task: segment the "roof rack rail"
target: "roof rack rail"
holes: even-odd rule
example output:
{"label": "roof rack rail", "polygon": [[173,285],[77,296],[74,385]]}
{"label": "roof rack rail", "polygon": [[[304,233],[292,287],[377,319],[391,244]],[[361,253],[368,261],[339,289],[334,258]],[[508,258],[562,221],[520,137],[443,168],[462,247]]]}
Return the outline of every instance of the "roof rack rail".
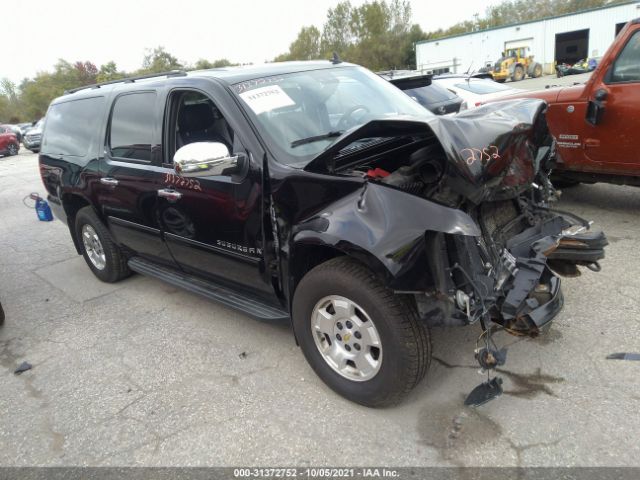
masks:
{"label": "roof rack rail", "polygon": [[173,71],[162,72],[130,77],[107,81],[89,85],[87,85],[63,91],[65,95],[77,92],[86,89],[96,89],[108,85],[119,83],[132,83],[139,80],[147,79],[166,76],[167,77],[182,76],[186,76],[187,72],[183,70],[171,70]]}

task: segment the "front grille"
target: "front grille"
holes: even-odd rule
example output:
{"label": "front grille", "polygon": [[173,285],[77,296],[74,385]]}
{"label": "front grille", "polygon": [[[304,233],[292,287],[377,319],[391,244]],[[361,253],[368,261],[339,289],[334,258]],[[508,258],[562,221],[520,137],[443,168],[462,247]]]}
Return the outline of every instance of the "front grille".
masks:
{"label": "front grille", "polygon": [[41,140],[41,134],[36,134],[34,135],[27,135],[26,137],[27,141],[32,142]]}

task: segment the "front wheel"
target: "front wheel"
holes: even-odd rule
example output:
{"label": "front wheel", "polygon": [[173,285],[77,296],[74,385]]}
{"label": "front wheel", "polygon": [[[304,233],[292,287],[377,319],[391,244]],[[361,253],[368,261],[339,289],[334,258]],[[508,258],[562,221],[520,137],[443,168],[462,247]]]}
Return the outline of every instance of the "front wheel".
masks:
{"label": "front wheel", "polygon": [[18,146],[14,144],[9,144],[7,149],[9,157],[10,156],[14,156],[18,154]]}
{"label": "front wheel", "polygon": [[372,272],[360,263],[344,256],[329,261],[311,270],[300,282],[293,299],[293,320],[296,337],[307,360],[318,376],[333,390],[350,400],[366,406],[379,407],[397,404],[410,392],[425,375],[430,362],[431,348],[428,330],[420,322],[411,304],[404,298],[387,289]]}
{"label": "front wheel", "polygon": [[516,66],[514,72],[512,76],[512,81],[521,81],[524,77],[524,70],[522,66]]}
{"label": "front wheel", "polygon": [[540,64],[536,64],[533,71],[533,78],[538,78],[542,76],[542,67]]}

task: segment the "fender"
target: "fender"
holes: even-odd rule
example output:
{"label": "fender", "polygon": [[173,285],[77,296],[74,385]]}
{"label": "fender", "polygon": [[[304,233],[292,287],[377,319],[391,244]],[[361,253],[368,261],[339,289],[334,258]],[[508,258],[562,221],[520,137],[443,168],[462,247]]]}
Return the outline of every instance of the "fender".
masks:
{"label": "fender", "polygon": [[296,247],[306,244],[329,246],[363,261],[382,277],[390,288],[400,291],[424,291],[434,284],[428,269],[425,238],[426,232],[440,232],[453,235],[480,236],[480,230],[471,217],[462,211],[447,207],[384,185],[366,182],[361,188],[334,202],[312,217],[294,226],[292,232],[291,261],[295,262]]}

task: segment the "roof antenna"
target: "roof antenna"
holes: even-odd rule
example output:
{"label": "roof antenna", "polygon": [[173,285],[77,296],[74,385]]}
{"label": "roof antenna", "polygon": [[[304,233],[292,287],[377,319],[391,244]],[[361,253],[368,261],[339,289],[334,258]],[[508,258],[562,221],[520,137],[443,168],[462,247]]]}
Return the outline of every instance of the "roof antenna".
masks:
{"label": "roof antenna", "polygon": [[469,73],[474,62],[472,61],[469,66],[466,72],[465,71],[465,75],[469,75]]}
{"label": "roof antenna", "polygon": [[333,55],[331,61],[334,65],[342,63],[342,61],[339,57],[338,53],[337,52],[333,52]]}

